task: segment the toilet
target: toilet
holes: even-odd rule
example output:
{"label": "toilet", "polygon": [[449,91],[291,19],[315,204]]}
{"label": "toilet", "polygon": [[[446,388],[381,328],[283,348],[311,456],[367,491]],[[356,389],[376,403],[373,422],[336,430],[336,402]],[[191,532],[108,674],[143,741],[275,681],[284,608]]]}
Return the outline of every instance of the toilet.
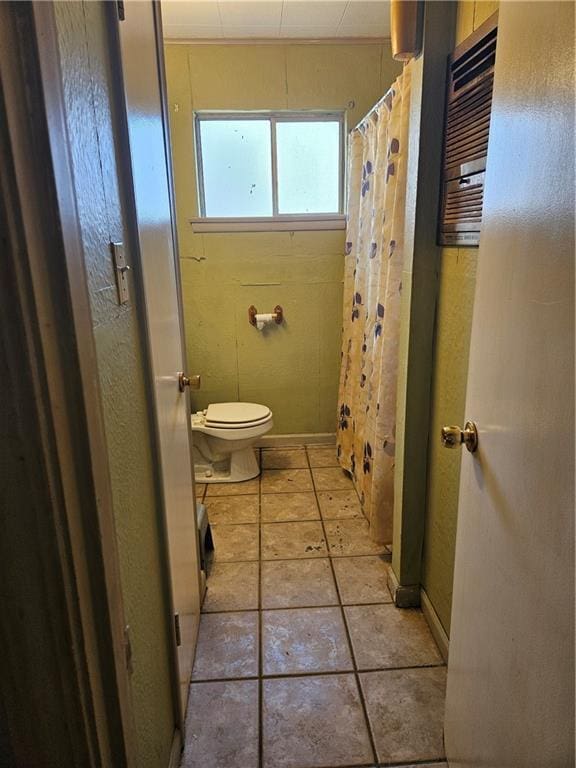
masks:
{"label": "toilet", "polygon": [[267,406],[253,403],[230,402],[210,404],[207,409],[192,414],[191,421],[193,436],[193,445],[195,480],[199,483],[241,482],[258,476],[260,469],[253,446],[257,439],[269,431],[273,426],[273,414]]}

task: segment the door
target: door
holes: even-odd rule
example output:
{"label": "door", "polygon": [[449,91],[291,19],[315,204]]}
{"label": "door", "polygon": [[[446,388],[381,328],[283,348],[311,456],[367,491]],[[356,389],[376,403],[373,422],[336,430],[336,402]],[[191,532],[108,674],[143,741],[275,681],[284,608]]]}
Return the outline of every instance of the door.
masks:
{"label": "door", "polygon": [[129,135],[131,163],[142,271],[148,341],[152,369],[162,482],[168,539],[174,611],[178,614],[181,642],[178,652],[181,693],[185,705],[200,612],[200,574],[191,443],[190,404],[188,392],[179,390],[179,372],[186,372],[179,274],[172,210],[168,134],[164,111],[163,56],[159,6],[151,2],[125,3],[125,20],[120,23],[120,39]]}
{"label": "door", "polygon": [[492,118],[468,380],[466,417],[476,422],[480,434],[477,454],[463,450],[445,727],[446,750],[451,768],[478,766],[485,768],[567,768],[574,765],[574,272],[574,5],[566,2],[502,2],[500,8]]}

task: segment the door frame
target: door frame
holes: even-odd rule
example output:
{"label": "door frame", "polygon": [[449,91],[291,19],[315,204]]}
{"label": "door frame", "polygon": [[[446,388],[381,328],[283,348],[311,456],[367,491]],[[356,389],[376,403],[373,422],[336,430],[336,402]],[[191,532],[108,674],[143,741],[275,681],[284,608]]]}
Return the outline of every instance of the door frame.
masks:
{"label": "door frame", "polygon": [[[180,327],[180,340],[185,373],[190,374],[185,332],[182,282],[181,276],[175,189],[172,161],[173,156],[170,129],[167,79],[166,74],[161,0],[151,0],[153,7],[157,63],[162,115],[168,191],[170,200],[171,222],[175,271],[177,290],[178,312],[181,320]],[[200,548],[200,540],[196,536],[197,583],[200,611],[202,604],[203,594],[206,588],[206,575],[202,568]],[[194,513],[196,522],[197,507],[196,484],[193,449],[193,436],[191,420],[189,417],[187,423],[188,438],[190,449],[190,465],[193,488]],[[185,398],[188,413],[192,414],[192,405],[190,389],[186,387]],[[199,629],[199,620],[196,625],[192,645],[195,653]],[[181,712],[181,733],[185,731],[185,712]],[[178,706],[182,708],[181,698],[178,694]],[[177,680],[179,691],[180,675]],[[167,554],[169,550],[167,541],[166,548]],[[176,656],[178,662],[177,649]]]}
{"label": "door frame", "polygon": [[[23,383],[16,385],[22,434],[38,434],[38,423],[46,430],[29,443],[30,452],[46,472],[48,485],[31,487],[30,494],[43,501],[42,512],[54,531],[60,582],[46,585],[55,601],[65,602],[58,613],[50,602],[46,604],[46,619],[54,631],[41,641],[51,646],[63,680],[62,713],[70,723],[72,748],[86,767],[136,768],[137,754],[129,666],[130,650],[124,611],[107,448],[87,277],[69,146],[56,22],[52,3],[38,1],[0,4],[0,137],[4,153],[0,161],[0,194],[8,215],[4,279],[0,285],[0,317],[15,321],[6,323],[7,363]],[[178,662],[170,581],[166,521],[158,463],[159,439],[155,426],[150,362],[145,348],[146,380],[152,456],[156,457],[155,481],[169,646],[174,729],[169,766],[178,766],[182,743],[183,714],[180,702]],[[24,663],[28,662],[22,628],[10,626],[10,616],[0,611],[0,634]],[[130,161],[122,76],[112,98],[118,99],[120,122],[114,128],[128,169]],[[111,53],[120,62],[117,3],[105,3]],[[34,550],[43,562],[49,542],[31,534],[26,546]],[[146,339],[143,286],[134,279],[140,323]],[[61,662],[63,630],[73,646],[74,665]],[[137,227],[134,207],[127,199],[126,228],[134,234]],[[33,728],[29,730],[29,745],[47,755]],[[13,338],[17,321],[25,330],[24,337]],[[156,22],[158,57],[163,55]],[[156,20],[161,9],[153,2]],[[0,712],[5,705],[0,689]],[[5,564],[16,572],[17,563]],[[136,247],[132,259],[140,258]]]}
{"label": "door frame", "polygon": [[[166,627],[170,640],[170,661],[172,700],[175,727],[170,764],[177,767],[183,742],[184,716],[180,695],[180,678],[170,565],[169,538],[161,467],[160,438],[155,398],[148,312],[142,275],[143,271],[140,247],[139,222],[134,193],[130,143],[123,72],[120,33],[120,19],[116,3],[106,3],[106,8],[110,45],[114,55],[117,74],[117,85],[114,97],[117,101],[119,121],[115,138],[120,148],[118,166],[125,181],[126,229],[130,238],[132,259],[139,262],[138,269],[133,272],[133,285],[137,295],[138,321],[143,340],[143,349],[146,372],[145,381],[157,502],[158,509],[161,557],[164,565],[163,588],[167,608]],[[163,61],[162,36],[158,32],[158,20],[161,5],[153,0],[148,0],[153,8],[156,42],[156,53],[158,62]],[[179,263],[174,225],[173,197],[171,167],[169,161],[167,167],[171,196],[175,266],[178,279],[179,297],[181,297]],[[166,90],[159,67],[159,84],[162,97],[163,120],[168,120],[165,111]],[[167,128],[164,127],[165,154],[170,157],[166,141]],[[191,425],[188,419],[189,440],[191,445]],[[185,392],[185,397],[190,411],[189,393]],[[185,357],[185,345],[182,337],[183,352]],[[130,12],[129,3],[124,12]],[[183,316],[181,304],[179,312]]]}
{"label": "door frame", "polygon": [[[180,691],[179,658],[174,620],[175,612],[171,580],[170,543],[161,464],[161,440],[156,403],[150,316],[143,277],[144,259],[141,250],[146,246],[141,237],[140,221],[134,193],[126,94],[123,72],[121,26],[125,18],[118,15],[115,2],[108,4],[111,41],[116,59],[118,74],[118,91],[116,95],[120,100],[119,110],[122,122],[117,139],[120,145],[120,167],[129,187],[126,202],[129,218],[127,225],[133,241],[132,251],[140,262],[136,287],[139,299],[139,320],[145,342],[146,366],[146,380],[153,447],[154,463],[159,502],[162,508],[161,521],[162,550],[165,567],[166,597],[170,612],[168,617],[171,640],[171,657],[172,689],[176,728],[174,736],[172,763],[181,750],[176,746],[183,743],[185,720]],[[165,73],[161,7],[159,0],[147,0],[151,8],[154,28],[154,46],[162,123],[164,153],[171,220],[170,224],[177,295],[178,313],[180,317],[180,343],[184,373],[187,373],[186,347],[184,331],[184,318],[176,218],[166,79]],[[194,525],[196,525],[196,507],[191,420],[187,417],[186,426],[190,451],[190,468],[194,509]],[[197,582],[190,587],[197,590],[199,606],[201,605],[203,585],[200,557],[199,538],[195,536],[197,571]],[[190,392],[187,387],[183,394],[188,415],[192,412]],[[192,640],[192,652],[195,648],[199,624],[199,614]],[[130,12],[130,4],[125,7],[126,20]]]}
{"label": "door frame", "polygon": [[[85,766],[137,766],[129,671],[127,639],[117,553],[110,477],[86,272],[67,133],[55,17],[51,2],[0,4],[0,65],[3,157],[0,168],[3,202],[7,215],[5,269],[10,279],[0,281],[0,300],[8,329],[4,339],[7,361],[16,381],[19,429],[36,437],[26,443],[29,456],[40,463],[30,495],[40,507],[47,538],[30,526],[24,546],[31,549],[46,566],[46,588],[51,598],[41,610],[53,632],[40,640],[51,648],[62,683],[62,709]],[[9,613],[0,612],[0,632],[10,648],[27,665],[25,629],[11,626]],[[27,728],[28,747],[50,757],[33,728]],[[17,551],[5,568],[17,571]],[[18,324],[24,335],[14,339]]]}

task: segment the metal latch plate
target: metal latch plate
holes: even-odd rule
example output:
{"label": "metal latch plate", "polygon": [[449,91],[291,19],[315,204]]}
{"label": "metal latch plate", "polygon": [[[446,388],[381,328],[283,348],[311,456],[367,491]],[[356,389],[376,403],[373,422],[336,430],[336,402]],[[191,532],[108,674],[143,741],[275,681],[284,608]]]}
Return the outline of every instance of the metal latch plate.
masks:
{"label": "metal latch plate", "polygon": [[124,246],[122,242],[111,242],[111,248],[115,271],[118,295],[118,302],[121,306],[129,301],[129,291],[127,274],[130,268],[126,261]]}

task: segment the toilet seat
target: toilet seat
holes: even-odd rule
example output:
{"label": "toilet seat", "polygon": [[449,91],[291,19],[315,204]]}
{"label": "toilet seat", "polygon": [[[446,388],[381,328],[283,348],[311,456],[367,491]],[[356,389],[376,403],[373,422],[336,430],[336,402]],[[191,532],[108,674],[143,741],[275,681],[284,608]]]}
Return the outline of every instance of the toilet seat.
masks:
{"label": "toilet seat", "polygon": [[272,414],[269,408],[260,404],[248,403],[229,402],[225,403],[210,404],[206,410],[205,415],[205,426],[220,429],[245,429],[267,423],[270,419]]}
{"label": "toilet seat", "polygon": [[228,441],[247,439],[254,437],[258,437],[271,429],[273,422],[273,415],[270,409],[265,406],[253,403],[219,403],[210,404],[206,410],[191,415],[192,430]]}

